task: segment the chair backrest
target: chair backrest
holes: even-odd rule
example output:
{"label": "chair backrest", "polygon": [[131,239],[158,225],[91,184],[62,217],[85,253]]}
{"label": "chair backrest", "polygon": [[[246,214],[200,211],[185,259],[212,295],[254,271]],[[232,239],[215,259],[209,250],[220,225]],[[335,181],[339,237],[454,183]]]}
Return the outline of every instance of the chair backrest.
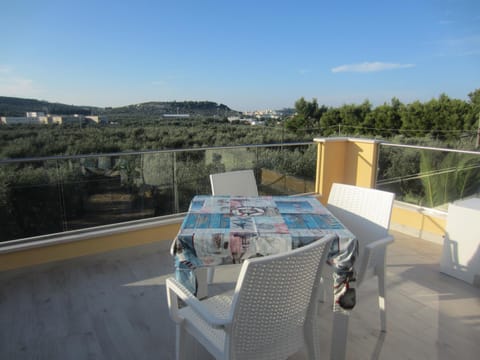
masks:
{"label": "chair backrest", "polygon": [[212,195],[231,195],[254,196],[258,196],[258,192],[255,178],[253,170],[239,170],[241,171],[236,171],[214,174],[210,174],[210,179],[212,191]]}
{"label": "chair backrest", "polygon": [[300,348],[305,345],[305,336],[306,326],[310,326],[309,319],[313,319],[322,269],[332,241],[336,235],[329,235],[301,248],[288,252],[270,256],[245,260],[242,267],[232,303],[232,327],[226,342],[227,350],[234,359],[273,359],[286,358]]}
{"label": "chair backrest", "polygon": [[359,242],[360,257],[364,248],[369,243],[387,236],[389,228],[392,208],[395,195],[389,192],[373,189],[343,184],[333,183],[328,200],[327,207],[357,238]]}

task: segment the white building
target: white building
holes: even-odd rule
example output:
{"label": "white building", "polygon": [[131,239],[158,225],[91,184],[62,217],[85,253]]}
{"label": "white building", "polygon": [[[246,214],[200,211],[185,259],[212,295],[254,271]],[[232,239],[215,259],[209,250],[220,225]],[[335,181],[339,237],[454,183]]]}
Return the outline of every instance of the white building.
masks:
{"label": "white building", "polygon": [[45,113],[43,112],[27,112],[26,115],[26,117],[40,117],[45,116]]}
{"label": "white building", "polygon": [[41,124],[45,123],[43,118],[35,117],[1,117],[0,119],[0,123],[3,124],[7,125],[18,124]]}
{"label": "white building", "polygon": [[71,115],[46,115],[42,112],[27,112],[25,117],[0,117],[0,124],[8,125],[23,124],[59,124],[57,125],[66,124],[71,124],[94,123],[98,124],[107,122],[107,119],[104,117],[88,115],[77,115],[79,114]]}
{"label": "white building", "polygon": [[190,114],[163,114],[163,117],[166,118],[189,118],[190,116]]}

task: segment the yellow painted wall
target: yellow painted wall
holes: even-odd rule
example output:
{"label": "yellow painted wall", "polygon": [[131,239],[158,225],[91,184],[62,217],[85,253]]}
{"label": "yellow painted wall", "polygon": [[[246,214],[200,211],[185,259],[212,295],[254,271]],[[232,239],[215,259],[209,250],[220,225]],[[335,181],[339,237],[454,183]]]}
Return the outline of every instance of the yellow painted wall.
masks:
{"label": "yellow painted wall", "polygon": [[180,223],[142,229],[95,237],[78,241],[67,242],[46,246],[0,254],[0,271],[9,270],[61,260],[69,259],[82,256],[95,254],[128,247],[142,245],[159,241],[171,241],[179,231]]}
{"label": "yellow painted wall", "polygon": [[319,195],[322,202],[326,204],[332,183],[336,182],[368,187],[373,187],[375,183],[375,179],[377,163],[378,142],[370,140],[345,138],[327,138],[325,139],[314,139],[318,142],[317,159],[317,168],[316,191]]}
{"label": "yellow painted wall", "polygon": [[346,154],[345,171],[345,183],[365,187],[374,187],[376,176],[378,143],[370,141],[353,140],[348,141],[346,144],[347,148]]}
{"label": "yellow painted wall", "polygon": [[345,168],[346,142],[342,140],[336,141],[323,141],[318,143],[317,158],[316,190],[320,197],[320,200],[325,203],[328,198],[328,195],[330,191],[331,184],[334,182],[344,182],[345,174]]}
{"label": "yellow painted wall", "polygon": [[446,228],[446,216],[436,216],[432,214],[413,207],[411,209],[398,206],[394,206],[392,212],[391,223],[405,227],[405,228],[417,233],[419,237],[425,237],[428,235],[436,236],[440,238],[445,234]]}

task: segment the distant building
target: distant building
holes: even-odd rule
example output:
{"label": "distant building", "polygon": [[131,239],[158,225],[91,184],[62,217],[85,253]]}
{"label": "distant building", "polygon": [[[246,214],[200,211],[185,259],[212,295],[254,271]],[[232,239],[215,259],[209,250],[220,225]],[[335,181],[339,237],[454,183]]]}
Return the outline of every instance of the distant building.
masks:
{"label": "distant building", "polygon": [[190,116],[190,114],[163,114],[163,117],[166,118],[189,118]]}
{"label": "distant building", "polygon": [[103,116],[83,115],[73,114],[75,115],[61,116],[56,116],[56,121],[51,123],[64,124],[77,124],[82,123],[80,124],[87,123],[85,124],[92,123],[99,124],[108,123],[108,119],[107,118]]}
{"label": "distant building", "polygon": [[27,112],[26,115],[26,117],[40,117],[45,116],[45,113],[43,112]]}
{"label": "distant building", "polygon": [[44,123],[45,119],[38,117],[1,117],[0,120],[1,123],[6,125],[19,124],[40,124]]}
{"label": "distant building", "polygon": [[245,112],[244,115],[251,116],[252,116],[258,119],[276,119],[280,118],[280,114],[275,110],[268,109],[264,110],[258,110],[250,112]]}
{"label": "distant building", "polygon": [[234,122],[234,121],[238,122],[245,123],[252,125],[262,125],[265,123],[262,121],[257,120],[259,119],[253,118],[244,118],[236,116],[231,116],[226,119],[230,122]]}
{"label": "distant building", "polygon": [[61,124],[82,124],[84,120],[84,117],[81,115],[75,114],[73,115],[61,116]]}
{"label": "distant building", "polygon": [[264,125],[265,123],[264,121],[258,120],[253,120],[255,121],[251,121],[250,124],[251,125]]}
{"label": "distant building", "polygon": [[50,118],[50,124],[56,124],[61,125],[62,123],[62,116],[56,115],[51,115]]}
{"label": "distant building", "polygon": [[79,114],[71,115],[46,115],[42,112],[27,112],[25,117],[0,117],[0,124],[6,125],[25,124],[56,124],[60,125],[65,124],[72,124],[95,123],[97,124],[108,123],[108,119],[104,117],[88,115],[77,115]]}
{"label": "distant building", "polygon": [[102,117],[97,116],[93,116],[89,115],[91,116],[85,116],[85,120],[88,122],[92,122],[98,124],[105,122],[108,122]]}

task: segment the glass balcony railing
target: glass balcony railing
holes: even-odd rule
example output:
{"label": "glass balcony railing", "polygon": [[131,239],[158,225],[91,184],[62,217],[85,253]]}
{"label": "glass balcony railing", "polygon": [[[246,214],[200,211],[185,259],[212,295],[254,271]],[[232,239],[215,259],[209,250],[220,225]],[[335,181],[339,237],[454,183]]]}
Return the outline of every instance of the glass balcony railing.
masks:
{"label": "glass balcony railing", "polygon": [[310,141],[303,143],[258,145],[122,153],[0,160],[0,241],[4,241],[153,217],[185,212],[193,195],[211,193],[208,174],[241,169],[254,169],[260,194],[293,194],[314,192],[316,161],[316,145]]}
{"label": "glass balcony railing", "polygon": [[379,153],[379,166],[377,174],[377,188],[394,192],[397,200],[430,208],[436,208],[447,211],[448,203],[467,197],[479,197],[480,191],[480,152],[437,148],[385,143],[381,143]]}

